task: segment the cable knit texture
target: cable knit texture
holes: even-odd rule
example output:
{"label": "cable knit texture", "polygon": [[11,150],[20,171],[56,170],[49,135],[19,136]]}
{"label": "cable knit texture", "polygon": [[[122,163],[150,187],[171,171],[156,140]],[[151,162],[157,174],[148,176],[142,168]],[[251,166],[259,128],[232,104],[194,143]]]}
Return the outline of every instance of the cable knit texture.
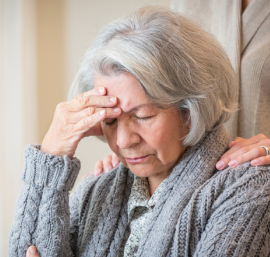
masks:
{"label": "cable knit texture", "polygon": [[[270,215],[270,166],[252,167],[248,162],[233,169],[229,168],[216,172],[215,165],[220,157],[226,150],[228,143],[228,135],[223,128],[210,132],[195,146],[187,150],[166,181],[166,186],[154,208],[138,247],[137,256],[151,257],[164,256],[266,256],[270,253],[269,243]],[[38,146],[28,145],[25,149],[25,164],[22,177],[25,182],[17,202],[14,222],[10,232],[9,243],[9,256],[25,256],[27,248],[32,244],[36,245],[42,257],[61,256],[116,256],[121,246],[128,223],[127,205],[134,177],[130,171],[121,164],[113,171],[96,178],[91,176],[82,181],[69,198],[69,191],[73,186],[80,167],[80,161],[74,157],[71,161],[66,155],[62,158],[50,155],[40,151]]]}

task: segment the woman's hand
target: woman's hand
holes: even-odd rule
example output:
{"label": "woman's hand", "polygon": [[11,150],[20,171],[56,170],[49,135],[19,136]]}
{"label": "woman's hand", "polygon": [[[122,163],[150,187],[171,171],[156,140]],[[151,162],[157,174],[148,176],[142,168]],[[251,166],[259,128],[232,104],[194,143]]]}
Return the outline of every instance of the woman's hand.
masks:
{"label": "woman's hand", "polygon": [[117,156],[114,152],[112,152],[107,156],[101,161],[101,160],[96,162],[95,164],[94,173],[95,176],[99,176],[103,171],[104,170],[105,174],[106,173],[111,170],[118,165],[120,161],[119,160]]}
{"label": "woman's hand", "polygon": [[244,163],[251,160],[251,165],[258,166],[270,164],[270,155],[266,156],[266,150],[259,146],[267,146],[270,150],[270,140],[264,134],[260,134],[255,136],[248,139],[245,139],[238,137],[233,141],[229,145],[230,149],[223,155],[216,165],[217,169],[221,170],[229,166],[234,168],[240,164]]}
{"label": "woman's hand", "polygon": [[40,256],[38,252],[36,247],[34,246],[30,246],[27,251],[26,256],[27,257],[40,257]]}
{"label": "woman's hand", "polygon": [[70,159],[74,156],[78,143],[83,137],[103,135],[100,122],[106,118],[115,118],[121,114],[120,108],[113,108],[117,103],[116,97],[109,96],[105,96],[106,92],[106,88],[102,87],[99,87],[84,93],[69,101],[58,104],[55,113],[52,123],[42,143],[41,150],[50,154],[58,156],[62,156],[67,155]]}
{"label": "woman's hand", "polygon": [[[98,176],[102,174],[103,170],[104,170],[105,174],[106,173],[116,167],[119,163],[120,162],[117,156],[114,152],[112,152],[102,160],[100,160],[95,163],[94,172],[94,176]],[[88,173],[81,178],[84,179],[89,175],[92,173]]]}

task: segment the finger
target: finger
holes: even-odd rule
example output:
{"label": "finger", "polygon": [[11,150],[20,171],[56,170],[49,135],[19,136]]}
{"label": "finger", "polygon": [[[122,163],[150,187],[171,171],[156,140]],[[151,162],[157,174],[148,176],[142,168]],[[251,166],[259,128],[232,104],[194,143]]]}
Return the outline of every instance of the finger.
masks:
{"label": "finger", "polygon": [[81,94],[85,96],[96,95],[105,95],[107,91],[105,87],[99,87],[95,88],[91,90],[87,91],[83,93]]}
{"label": "finger", "polygon": [[233,145],[236,145],[234,144],[240,141],[245,139],[244,138],[238,137],[237,136],[234,140],[229,143],[229,145],[230,149]]}
{"label": "finger", "polygon": [[88,173],[82,177],[81,180],[83,180],[88,176],[91,174],[89,173]]}
{"label": "finger", "polygon": [[239,165],[248,161],[250,161],[259,157],[264,156],[265,156],[265,151],[264,149],[260,147],[255,147],[257,148],[253,148],[248,151],[247,152],[240,155],[235,158],[234,158],[227,164],[232,168],[233,168]]}
{"label": "finger", "polygon": [[113,169],[112,158],[111,154],[110,154],[104,158],[103,161],[103,165],[105,173],[106,173]]}
{"label": "finger", "polygon": [[30,246],[27,251],[27,255],[25,256],[30,257],[40,257],[39,253],[38,252],[36,247],[34,246]]}
{"label": "finger", "polygon": [[98,161],[95,163],[94,172],[94,176],[98,176],[102,174],[103,170],[103,163],[100,159],[100,161]]}
{"label": "finger", "polygon": [[73,126],[72,131],[69,132],[69,133],[74,135],[76,134],[80,134],[85,132],[89,130],[90,128],[95,126],[95,125],[103,120],[107,117],[107,113],[105,109],[104,109],[101,111],[96,113],[89,117],[87,117],[83,119]]}
{"label": "finger", "polygon": [[104,109],[94,114],[83,119],[76,124],[74,124],[71,131],[68,132],[74,134],[72,135],[85,133],[85,136],[89,136],[92,134],[87,132],[91,131],[91,128],[97,128],[96,124],[97,125],[100,124],[101,121],[107,118],[115,118],[121,114],[121,110],[120,108],[116,108],[112,109],[113,108],[106,108],[108,109]]}
{"label": "finger", "polygon": [[[221,156],[220,160],[221,160],[228,157],[229,156],[237,150],[239,149],[239,145],[241,145],[241,142],[245,141],[246,139],[238,137],[234,139],[234,141],[229,144],[230,149]],[[230,144],[232,143],[232,145]]]}
{"label": "finger", "polygon": [[111,153],[112,159],[112,163],[113,167],[115,167],[120,163],[119,159],[115,153],[113,152]]}
{"label": "finger", "polygon": [[265,135],[261,134],[259,134],[249,139],[237,138],[236,137],[235,142],[229,151],[228,151],[221,157],[220,161],[216,164],[216,168],[220,170],[221,170],[227,167],[230,161],[237,158],[237,157],[246,153],[250,151],[251,149],[256,148],[262,145],[269,146],[270,146],[270,141]]}
{"label": "finger", "polygon": [[[257,144],[253,144],[246,146],[244,146],[238,150],[234,152],[229,156],[231,162],[234,158],[235,159],[240,156],[245,154],[254,149],[254,151],[258,154],[255,158],[266,155],[266,153],[265,149],[261,147],[261,145],[270,146],[270,140],[269,139],[265,140],[262,140],[258,143]],[[257,149],[259,150],[256,150]]]}
{"label": "finger", "polygon": [[119,107],[113,108],[100,108],[92,107],[88,107],[78,112],[73,112],[69,113],[69,118],[68,122],[73,124],[77,123],[81,120],[87,117],[89,117],[98,112],[104,110],[102,109],[106,109],[107,114],[107,118],[113,118],[117,117],[121,114],[121,110]]}
{"label": "finger", "polygon": [[87,97],[92,95],[93,96],[105,95],[107,91],[108,90],[104,87],[96,87],[98,88],[94,88],[81,94],[70,100],[67,102],[70,102],[77,98],[82,98]]}
{"label": "finger", "polygon": [[[234,144],[229,151],[228,151],[222,156],[220,160],[225,159],[223,158],[227,158],[231,159],[229,161],[233,159],[234,157],[230,156],[239,150],[240,149],[244,147],[253,145],[259,143],[259,142],[267,140],[267,138],[265,135],[261,134],[258,135],[254,136],[248,139],[244,139],[239,137],[234,140],[236,141]],[[257,147],[256,145],[255,147]]]}
{"label": "finger", "polygon": [[253,166],[257,166],[268,165],[270,164],[270,155],[266,156],[265,156],[257,158],[251,161],[251,165]]}
{"label": "finger", "polygon": [[66,107],[69,111],[73,112],[77,112],[91,106],[98,107],[112,107],[116,105],[117,103],[117,98],[114,96],[97,96],[95,95],[83,96],[80,95],[75,98],[71,100],[72,101],[66,103]]}
{"label": "finger", "polygon": [[[232,153],[226,157],[223,156],[217,164],[216,163],[216,168],[220,170],[221,170],[229,166],[231,167],[235,167],[241,163],[237,161],[236,160],[236,165],[235,162],[231,162],[238,157],[241,158],[241,156],[247,153],[251,150],[258,147],[260,145],[250,145],[252,146],[243,147],[236,151]],[[259,157],[257,156],[257,154],[255,158]],[[248,156],[250,156],[249,154]]]}

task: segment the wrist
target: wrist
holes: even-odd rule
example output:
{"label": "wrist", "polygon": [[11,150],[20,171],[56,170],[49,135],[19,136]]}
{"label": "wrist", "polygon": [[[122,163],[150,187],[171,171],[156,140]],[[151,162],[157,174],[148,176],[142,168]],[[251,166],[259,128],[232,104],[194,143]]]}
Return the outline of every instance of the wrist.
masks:
{"label": "wrist", "polygon": [[45,146],[41,145],[40,151],[41,151],[54,156],[63,157],[65,155],[67,155],[71,160],[73,157],[73,155],[72,154],[68,154],[62,151],[57,150],[52,148],[49,148]]}

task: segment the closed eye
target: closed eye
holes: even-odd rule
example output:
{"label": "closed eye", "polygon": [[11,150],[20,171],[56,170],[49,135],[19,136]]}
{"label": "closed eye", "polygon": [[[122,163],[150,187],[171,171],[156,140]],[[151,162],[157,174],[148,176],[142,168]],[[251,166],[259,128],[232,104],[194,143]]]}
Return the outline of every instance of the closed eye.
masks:
{"label": "closed eye", "polygon": [[[144,117],[140,117],[136,116],[134,117],[141,122],[145,122],[153,117],[154,115],[152,116]],[[112,119],[114,120],[104,121],[104,122],[106,126],[111,126],[118,120],[116,119]]]}
{"label": "closed eye", "polygon": [[140,122],[144,122],[148,120],[154,116],[142,117],[135,116],[137,120],[138,119]]}

